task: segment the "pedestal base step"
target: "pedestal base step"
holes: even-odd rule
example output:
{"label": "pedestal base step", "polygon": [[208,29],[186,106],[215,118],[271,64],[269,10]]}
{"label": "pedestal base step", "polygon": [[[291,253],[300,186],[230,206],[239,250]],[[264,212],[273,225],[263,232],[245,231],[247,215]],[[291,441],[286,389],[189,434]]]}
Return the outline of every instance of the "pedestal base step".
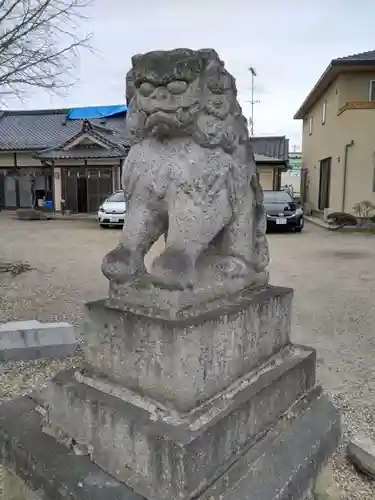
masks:
{"label": "pedestal base step", "polygon": [[252,372],[242,378],[202,406],[187,414],[171,413],[156,408],[150,401],[129,391],[121,393],[121,388],[94,375],[82,379],[71,370],[59,374],[54,378],[47,396],[48,410],[45,431],[57,439],[68,444],[77,443],[86,449],[93,461],[110,474],[134,488],[138,493],[156,500],[190,499],[196,497],[206,488],[267,430],[273,426],[288,409],[315,385],[315,351],[299,346],[289,346]]}
{"label": "pedestal base step", "polygon": [[[339,414],[319,389],[315,389],[289,411],[279,423],[223,473],[212,486],[200,495],[201,499],[222,500],[305,500],[307,493],[312,490],[316,477],[337,445],[340,434]],[[41,416],[36,410],[37,404],[28,397],[23,397],[13,402],[0,405],[0,457],[3,464],[26,483],[31,492],[36,492],[44,500],[112,500],[142,500],[142,497],[136,494],[123,483],[106,474],[86,456],[78,456],[41,431]],[[24,500],[28,498],[26,494],[18,500]]]}

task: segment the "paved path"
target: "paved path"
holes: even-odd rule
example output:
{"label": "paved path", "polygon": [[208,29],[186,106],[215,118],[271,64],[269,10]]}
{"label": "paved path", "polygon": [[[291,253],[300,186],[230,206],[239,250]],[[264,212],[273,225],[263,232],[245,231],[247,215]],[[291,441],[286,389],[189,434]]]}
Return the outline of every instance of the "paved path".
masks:
{"label": "paved path", "polygon": [[[295,289],[293,317],[293,341],[317,347],[319,379],[343,411],[344,424],[348,435],[360,426],[370,433],[374,433],[375,400],[375,237],[361,234],[333,234],[308,223],[303,234],[270,234],[269,239],[272,260],[270,265],[271,283],[279,285],[290,286]],[[69,321],[80,327],[82,320],[84,303],[88,300],[104,296],[107,290],[107,282],[100,272],[100,263],[105,253],[116,245],[119,237],[119,229],[100,229],[94,220],[57,221],[21,221],[10,219],[0,214],[0,260],[26,260],[33,269],[14,278],[0,273],[0,321],[34,318],[43,321]],[[35,385],[39,385],[49,376],[62,366],[61,362],[49,363],[39,362],[35,364],[6,365],[0,378],[0,390],[4,399],[25,392]],[[343,500],[367,500],[375,498],[375,486],[359,479],[344,462],[343,458],[338,455],[336,464],[338,477],[344,490]],[[153,250],[154,255],[160,252],[160,242]],[[346,482],[349,473],[350,482]]]}

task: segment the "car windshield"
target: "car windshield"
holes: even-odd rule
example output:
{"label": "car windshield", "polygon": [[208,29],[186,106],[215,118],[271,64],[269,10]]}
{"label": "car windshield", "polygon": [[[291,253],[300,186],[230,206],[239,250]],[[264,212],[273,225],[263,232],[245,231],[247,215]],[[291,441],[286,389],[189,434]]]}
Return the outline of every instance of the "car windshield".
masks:
{"label": "car windshield", "polygon": [[119,191],[110,196],[106,201],[109,202],[125,202],[125,198],[124,193],[123,191]]}
{"label": "car windshield", "polygon": [[283,191],[264,191],[264,202],[267,203],[276,203],[289,203],[293,202],[293,200],[289,194]]}

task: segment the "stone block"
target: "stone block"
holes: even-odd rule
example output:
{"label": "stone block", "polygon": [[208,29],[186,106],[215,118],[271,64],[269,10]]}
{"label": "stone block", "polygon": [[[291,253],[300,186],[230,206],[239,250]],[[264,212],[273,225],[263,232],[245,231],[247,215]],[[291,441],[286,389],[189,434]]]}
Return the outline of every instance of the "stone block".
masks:
{"label": "stone block", "polygon": [[[104,472],[86,456],[78,456],[42,432],[42,417],[37,410],[37,404],[28,397],[23,397],[0,406],[0,460],[4,466],[21,480],[23,484],[10,477],[10,484],[6,485],[9,491],[22,495],[38,495],[44,500],[111,500],[144,500],[124,484],[116,480]],[[30,500],[21,496],[18,500]],[[10,500],[6,496],[3,500]]]}
{"label": "stone block", "polygon": [[55,437],[70,436],[74,442],[82,443],[92,450],[91,457],[95,463],[145,496],[157,500],[189,499],[199,494],[270,427],[275,424],[282,414],[298,399],[315,384],[315,352],[301,347],[287,347],[260,367],[239,380],[216,397],[188,414],[180,414],[158,406],[157,402],[143,398],[94,375],[76,374],[71,370],[58,374],[51,385],[48,400],[48,425],[46,431]]}
{"label": "stone block", "polygon": [[34,320],[28,321],[13,321],[0,325],[0,361],[21,360],[27,360],[43,358],[74,356],[77,346],[77,341],[74,327],[68,323],[44,323]]}
{"label": "stone block", "polygon": [[217,500],[301,500],[305,500],[307,493],[313,489],[317,477],[325,466],[331,455],[337,446],[341,436],[340,419],[339,413],[327,399],[325,395],[317,388],[299,401],[269,432],[252,447],[236,462],[209,488],[205,492],[204,499]]}
{"label": "stone block", "polygon": [[42,210],[37,210],[33,208],[24,208],[22,209],[17,209],[16,214],[19,219],[24,220],[47,220],[48,218],[47,214],[46,213],[41,211]]}
{"label": "stone block", "polygon": [[349,458],[353,463],[356,467],[369,476],[375,479],[375,442],[368,437],[362,434],[359,434],[350,441],[347,449]]}
{"label": "stone block", "polygon": [[289,343],[292,294],[291,288],[271,287],[259,291],[248,290],[217,302],[214,309],[206,312],[193,308],[186,311],[186,318],[165,318],[158,309],[146,308],[141,312],[110,307],[103,300],[87,304],[86,324],[84,328],[85,350],[87,363],[96,371],[105,375],[111,380],[180,412],[187,412],[206,401],[252,370]]}
{"label": "stone block", "polygon": [[[203,492],[197,499],[226,500],[306,500],[306,493],[313,485],[316,477],[337,445],[340,435],[339,414],[322,393],[317,389],[310,392],[288,411],[277,423],[222,474],[213,485]],[[41,432],[41,416],[36,410],[36,403],[25,397],[0,406],[0,457],[2,462],[27,484],[32,492],[38,491],[43,500],[114,500],[145,500],[122,482],[117,480],[97,466],[86,456],[76,456],[73,452]]]}
{"label": "stone block", "polygon": [[43,500],[43,498],[29,488],[27,486],[23,481],[11,472],[5,469],[2,475],[3,487],[3,500]]}

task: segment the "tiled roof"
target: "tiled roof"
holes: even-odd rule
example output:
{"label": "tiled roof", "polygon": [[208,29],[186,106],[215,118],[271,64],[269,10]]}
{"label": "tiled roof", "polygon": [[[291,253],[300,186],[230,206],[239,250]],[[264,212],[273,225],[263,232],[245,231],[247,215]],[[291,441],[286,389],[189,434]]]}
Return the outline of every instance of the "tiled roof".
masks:
{"label": "tiled roof", "polygon": [[262,164],[260,163],[269,164],[284,164],[285,162],[285,160],[264,155],[256,153],[254,153],[255,161],[257,163]]}
{"label": "tiled roof", "polygon": [[[16,151],[23,150],[40,150],[57,147],[82,130],[82,120],[67,120],[66,116],[69,110],[67,109],[60,109],[58,110],[14,111],[4,111],[0,112],[0,150]],[[89,121],[94,125],[100,127],[100,133],[104,136],[108,135],[108,139],[121,145],[128,145],[125,135],[125,116],[115,116],[102,119],[93,119]]]}
{"label": "tiled roof", "polygon": [[332,61],[333,65],[334,63],[349,62],[354,63],[359,62],[366,61],[375,63],[375,50],[370,50],[372,51],[368,51],[347,56],[334,59]]}
{"label": "tiled roof", "polygon": [[38,154],[37,157],[43,160],[54,159],[78,159],[101,158],[122,158],[126,156],[127,150],[124,148],[116,147],[118,148],[112,148],[108,150],[101,147],[89,146],[77,146],[67,150],[59,149],[49,149]]}
{"label": "tiled roof", "polygon": [[262,137],[261,136],[257,137],[251,137],[250,140],[254,153],[260,155],[266,156],[270,158],[270,160],[277,159],[283,161],[288,161],[289,151],[289,140],[284,136],[266,136]]}

